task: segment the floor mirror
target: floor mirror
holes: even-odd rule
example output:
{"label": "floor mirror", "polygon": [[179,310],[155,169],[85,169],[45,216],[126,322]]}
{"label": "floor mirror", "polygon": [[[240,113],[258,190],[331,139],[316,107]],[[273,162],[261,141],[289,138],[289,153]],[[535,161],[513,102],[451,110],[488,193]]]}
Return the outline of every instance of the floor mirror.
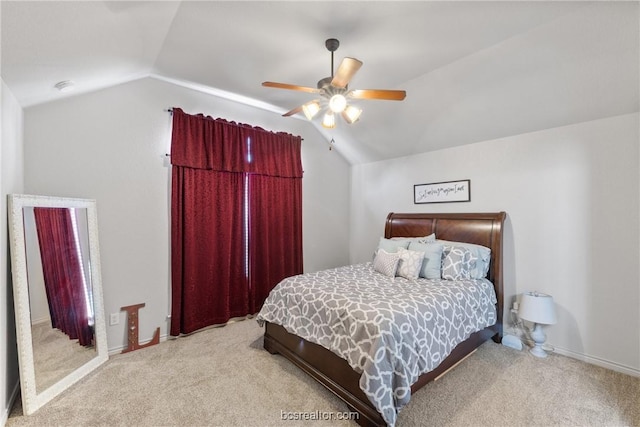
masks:
{"label": "floor mirror", "polygon": [[12,194],[8,200],[9,233],[20,374],[21,395],[24,415],[31,414],[106,361],[108,353],[102,293],[96,200]]}

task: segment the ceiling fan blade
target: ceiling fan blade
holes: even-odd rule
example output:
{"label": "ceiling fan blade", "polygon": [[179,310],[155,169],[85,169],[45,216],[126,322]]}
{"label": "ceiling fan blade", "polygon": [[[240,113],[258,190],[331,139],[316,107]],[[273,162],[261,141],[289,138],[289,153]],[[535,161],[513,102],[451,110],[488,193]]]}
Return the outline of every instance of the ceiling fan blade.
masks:
{"label": "ceiling fan blade", "polygon": [[283,83],[264,81],[261,86],[276,88],[293,90],[306,92],[311,93],[318,93],[320,89],[314,88],[301,86]]}
{"label": "ceiling fan blade", "polygon": [[390,100],[394,100],[399,101],[404,100],[406,96],[406,92],[402,90],[391,90],[369,89],[363,90],[353,90],[349,92],[351,98],[360,99],[369,99]]}
{"label": "ceiling fan blade", "polygon": [[331,82],[332,85],[341,88],[345,88],[349,83],[352,78],[355,74],[360,68],[364,64],[355,58],[345,57],[340,64]]}
{"label": "ceiling fan blade", "polygon": [[288,117],[296,114],[302,111],[303,109],[302,105],[297,107],[283,114],[283,117]]}

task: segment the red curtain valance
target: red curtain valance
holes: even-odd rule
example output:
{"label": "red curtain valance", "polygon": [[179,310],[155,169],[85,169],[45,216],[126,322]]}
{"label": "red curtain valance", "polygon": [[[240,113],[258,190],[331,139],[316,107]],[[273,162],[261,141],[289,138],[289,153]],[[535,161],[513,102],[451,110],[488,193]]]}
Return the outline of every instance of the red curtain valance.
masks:
{"label": "red curtain valance", "polygon": [[173,108],[173,122],[171,156],[172,165],[192,168],[231,172],[250,173],[271,176],[301,178],[303,173],[300,153],[302,138],[283,132],[274,133],[261,128],[209,117],[202,114],[194,115],[186,114],[179,108]]}

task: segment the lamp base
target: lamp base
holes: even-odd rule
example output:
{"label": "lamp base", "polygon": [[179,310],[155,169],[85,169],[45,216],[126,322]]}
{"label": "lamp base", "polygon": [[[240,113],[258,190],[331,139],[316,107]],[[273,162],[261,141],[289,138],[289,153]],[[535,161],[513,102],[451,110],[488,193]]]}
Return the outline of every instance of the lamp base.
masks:
{"label": "lamp base", "polygon": [[530,353],[535,356],[541,358],[545,358],[549,355],[542,347],[542,346],[546,340],[546,336],[543,331],[541,324],[535,323],[533,331],[531,333],[531,338],[534,340],[535,344],[530,350]]}
{"label": "lamp base", "polygon": [[548,353],[542,348],[541,344],[539,345],[537,344],[529,350],[530,353],[535,356],[540,358],[544,358],[548,357]]}

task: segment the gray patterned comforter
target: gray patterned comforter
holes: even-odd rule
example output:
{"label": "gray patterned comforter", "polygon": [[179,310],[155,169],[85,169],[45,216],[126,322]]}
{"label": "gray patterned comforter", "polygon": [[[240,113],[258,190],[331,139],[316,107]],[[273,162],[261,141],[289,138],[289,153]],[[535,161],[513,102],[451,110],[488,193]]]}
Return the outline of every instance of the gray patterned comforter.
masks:
{"label": "gray patterned comforter", "polygon": [[272,290],[256,319],[261,326],[266,321],[281,325],[289,332],[327,348],[347,361],[356,372],[362,372],[359,385],[390,427],[394,425],[399,410],[409,402],[411,395],[410,387],[421,374],[431,371],[460,343],[472,334],[496,322],[496,297],[492,283],[486,279],[475,279],[458,281],[418,279],[408,280],[400,277],[390,278],[374,271],[369,262],[290,277],[282,281]]}

